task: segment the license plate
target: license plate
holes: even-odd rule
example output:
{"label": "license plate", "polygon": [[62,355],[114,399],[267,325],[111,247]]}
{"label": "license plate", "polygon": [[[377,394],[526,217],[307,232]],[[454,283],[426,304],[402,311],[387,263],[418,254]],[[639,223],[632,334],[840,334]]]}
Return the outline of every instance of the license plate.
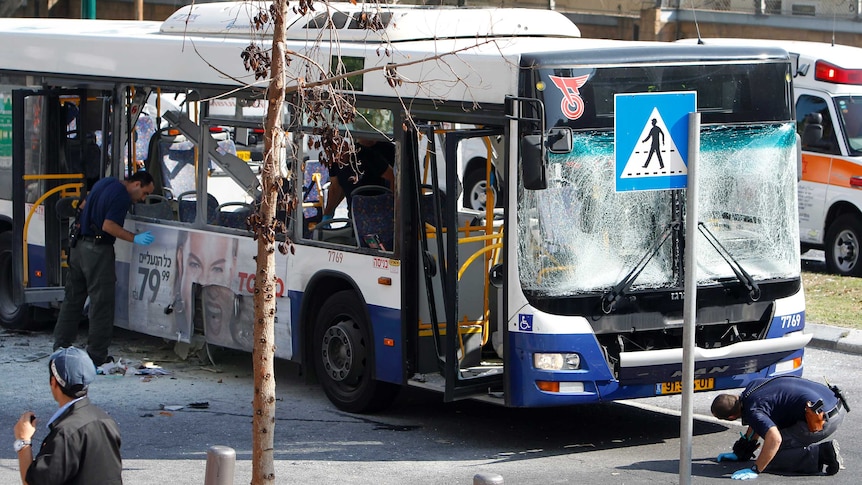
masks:
{"label": "license plate", "polygon": [[251,152],[248,150],[238,150],[237,153],[237,157],[247,162],[251,161]]}
{"label": "license plate", "polygon": [[[677,381],[675,382],[665,382],[656,385],[656,395],[671,394],[678,394],[682,392],[682,381]],[[694,392],[713,390],[715,386],[714,378],[702,378],[694,380]]]}

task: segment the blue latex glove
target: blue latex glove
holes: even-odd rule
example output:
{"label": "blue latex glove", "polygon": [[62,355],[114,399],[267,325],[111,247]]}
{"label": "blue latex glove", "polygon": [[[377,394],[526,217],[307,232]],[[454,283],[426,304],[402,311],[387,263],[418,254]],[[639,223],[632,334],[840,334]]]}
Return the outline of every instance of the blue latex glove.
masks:
{"label": "blue latex glove", "polygon": [[134,243],[140,245],[146,246],[150,244],[154,241],[154,237],[149,230],[148,231],[141,233],[134,235]]}
{"label": "blue latex glove", "polygon": [[734,480],[747,480],[754,479],[758,477],[758,473],[750,468],[744,468],[733,473],[731,477]]}
{"label": "blue latex glove", "polygon": [[717,460],[718,462],[725,461],[738,461],[738,456],[734,453],[722,453],[718,455]]}
{"label": "blue latex glove", "polygon": [[322,217],[322,221],[320,222],[324,222],[328,220],[330,220],[334,217],[331,215],[323,215]]}

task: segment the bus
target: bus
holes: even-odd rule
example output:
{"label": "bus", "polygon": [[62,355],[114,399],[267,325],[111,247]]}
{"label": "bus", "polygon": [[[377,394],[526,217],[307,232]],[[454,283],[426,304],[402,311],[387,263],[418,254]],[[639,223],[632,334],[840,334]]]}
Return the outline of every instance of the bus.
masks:
{"label": "bus", "polygon": [[758,39],[703,39],[705,43],[727,45],[758,45],[779,47],[788,51],[792,61],[797,130],[801,140],[801,180],[799,186],[800,239],[803,252],[813,249],[824,250],[827,268],[833,273],[846,276],[862,276],[862,49],[833,43]]}
{"label": "bus", "polygon": [[[797,146],[789,58],[782,49],[629,42],[581,38],[577,26],[557,12],[540,10],[329,4],[327,8],[287,18],[288,50],[303,54],[289,64],[291,78],[317,79],[333,65],[360,72],[336,88],[356,107],[338,133],[392,145],[394,186],[353,196],[350,212],[341,207],[332,219],[321,218],[331,178],[318,141],[335,130],[314,120],[337,119],[320,85],[290,96],[282,125],[293,141],[280,155],[284,194],[298,201],[279,210],[291,250],[277,254],[276,357],[300,364],[338,409],[356,413],[382,409],[406,386],[438,391],[444,400],[475,399],[511,407],[564,406],[671,394],[681,392],[685,220],[696,220],[704,244],[697,244],[696,391],[738,388],[759,377],[801,374],[806,343],[797,206]],[[0,51],[0,91],[3,101],[2,204],[0,208],[0,318],[5,327],[23,328],[49,316],[63,296],[70,208],[96,179],[145,169],[153,173],[157,188],[149,200],[130,207],[126,229],[152,232],[156,242],[144,247],[117,241],[116,326],[182,343],[205,341],[208,348],[251,349],[256,244],[246,222],[260,195],[259,166],[246,154],[249,132],[262,126],[263,87],[243,67],[241,56],[251,37],[251,4],[230,2],[184,6],[164,22],[0,18],[0,43],[19,47]],[[615,113],[618,94],[694,92],[700,116],[699,214],[686,218],[684,189],[616,191],[617,177],[641,177],[647,186],[677,166],[679,140],[669,139],[660,147],[668,168],[623,173],[615,165],[615,122],[624,118],[646,129],[662,114]],[[479,143],[487,148],[484,210],[464,207],[463,159]],[[647,154],[633,139],[626,157],[639,163]],[[371,18],[376,29],[361,28]]]}

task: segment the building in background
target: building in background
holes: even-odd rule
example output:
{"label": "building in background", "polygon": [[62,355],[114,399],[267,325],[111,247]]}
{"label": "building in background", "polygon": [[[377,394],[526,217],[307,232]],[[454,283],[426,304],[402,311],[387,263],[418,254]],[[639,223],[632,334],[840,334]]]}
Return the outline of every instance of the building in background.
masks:
{"label": "building in background", "polygon": [[[396,3],[441,4],[471,7],[489,6],[552,9],[562,12],[577,24],[583,37],[629,40],[649,40],[672,41],[683,38],[715,37],[765,38],[827,42],[862,47],[862,0],[619,0],[612,2],[601,0],[405,0]],[[164,20],[180,7],[192,3],[191,0],[87,0],[95,4],[97,19],[127,19]],[[54,17],[81,18],[83,2],[79,0],[0,0],[0,17]]]}

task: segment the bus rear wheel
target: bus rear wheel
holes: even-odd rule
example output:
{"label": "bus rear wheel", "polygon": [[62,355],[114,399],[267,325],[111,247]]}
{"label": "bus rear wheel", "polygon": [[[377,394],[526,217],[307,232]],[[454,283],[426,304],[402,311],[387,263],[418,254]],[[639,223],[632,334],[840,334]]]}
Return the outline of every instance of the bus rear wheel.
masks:
{"label": "bus rear wheel", "polygon": [[369,322],[364,309],[366,304],[352,291],[346,290],[335,293],[327,299],[318,315],[314,329],[313,348],[315,371],[327,396],[334,405],[344,411],[356,413],[373,412],[384,408],[390,404],[397,394],[398,386],[373,379],[373,350]]}
{"label": "bus rear wheel", "polygon": [[31,320],[31,313],[29,305],[22,303],[16,303],[14,299],[14,288],[17,283],[14,279],[12,247],[12,233],[7,231],[0,234],[0,323],[3,327],[11,329],[30,329],[35,325]]}
{"label": "bus rear wheel", "polygon": [[846,214],[837,218],[827,231],[825,243],[825,257],[827,266],[830,272],[846,276],[862,276],[862,255],[860,255],[862,239],[862,222],[851,214]]}

